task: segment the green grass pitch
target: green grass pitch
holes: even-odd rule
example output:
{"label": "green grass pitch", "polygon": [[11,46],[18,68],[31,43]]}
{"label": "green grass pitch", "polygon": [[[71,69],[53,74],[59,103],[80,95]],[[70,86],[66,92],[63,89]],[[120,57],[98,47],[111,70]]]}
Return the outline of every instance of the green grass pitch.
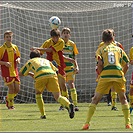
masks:
{"label": "green grass pitch", "polygon": [[[14,110],[8,110],[5,105],[6,104],[1,104],[0,119],[1,119],[0,128],[1,126],[0,131],[5,131],[10,132],[8,131],[16,132],[20,131],[27,132],[27,131],[34,132],[38,131],[39,132],[46,132],[46,131],[50,132],[54,132],[59,131],[59,132],[63,131],[70,132],[85,132],[87,131],[82,131],[81,128],[84,123],[85,122],[88,109],[88,103],[78,103],[80,111],[76,112],[75,113],[75,117],[72,119],[70,119],[67,110],[62,111],[58,111],[60,104],[45,104],[46,113],[47,115],[47,119],[40,119],[40,113],[36,104],[36,103],[33,104],[15,104],[16,109]],[[96,111],[93,117],[92,116],[91,125],[89,131],[92,132],[111,132],[109,131],[115,132],[119,131],[124,132],[133,132],[133,129],[125,129],[123,113],[122,112],[120,103],[117,103],[117,108],[118,106],[119,111],[111,111],[111,107],[106,105],[108,104],[106,103],[99,103],[97,106]],[[133,121],[133,117],[131,113],[131,121]]]}

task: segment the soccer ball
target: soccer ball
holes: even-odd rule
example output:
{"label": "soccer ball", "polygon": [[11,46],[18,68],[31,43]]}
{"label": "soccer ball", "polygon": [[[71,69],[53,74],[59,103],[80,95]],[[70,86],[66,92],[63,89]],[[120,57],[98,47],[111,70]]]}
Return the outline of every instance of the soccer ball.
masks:
{"label": "soccer ball", "polygon": [[60,26],[61,22],[62,21],[58,18],[60,17],[54,16],[52,16],[49,20],[50,26],[52,29],[56,29]]}

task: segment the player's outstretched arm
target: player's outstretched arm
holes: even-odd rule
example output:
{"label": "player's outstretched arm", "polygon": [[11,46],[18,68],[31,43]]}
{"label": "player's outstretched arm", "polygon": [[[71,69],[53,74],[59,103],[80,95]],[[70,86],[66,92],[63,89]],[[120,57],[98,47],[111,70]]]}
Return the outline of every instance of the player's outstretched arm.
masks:
{"label": "player's outstretched arm", "polygon": [[44,48],[36,47],[32,47],[30,50],[32,51],[38,49],[36,50],[47,52],[52,52],[54,50],[51,48]]}
{"label": "player's outstretched arm", "polygon": [[[31,72],[28,72],[28,75],[32,77],[34,77],[34,73]],[[26,76],[22,74],[22,72],[19,72],[19,76]],[[27,75],[26,75],[27,76]]]}

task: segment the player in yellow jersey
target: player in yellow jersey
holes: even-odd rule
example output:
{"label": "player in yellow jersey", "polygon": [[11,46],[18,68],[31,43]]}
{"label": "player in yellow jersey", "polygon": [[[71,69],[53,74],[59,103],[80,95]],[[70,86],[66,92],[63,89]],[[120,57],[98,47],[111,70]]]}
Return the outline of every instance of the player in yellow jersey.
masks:
{"label": "player in yellow jersey", "polygon": [[70,119],[74,117],[74,105],[71,103],[69,101],[66,97],[61,96],[60,90],[58,82],[58,78],[56,73],[57,69],[49,60],[45,59],[40,57],[40,51],[38,50],[33,50],[32,52],[31,50],[30,57],[31,59],[26,62],[26,63],[21,69],[19,73],[20,76],[25,76],[29,75],[33,77],[35,81],[35,85],[34,83],[36,94],[36,102],[39,108],[41,114],[41,118],[44,119],[46,119],[46,115],[43,98],[41,97],[45,87],[50,93],[51,91],[53,95],[56,100],[61,104],[68,109]]}
{"label": "player in yellow jersey", "polygon": [[68,86],[70,89],[71,98],[75,106],[75,111],[79,111],[79,109],[77,105],[77,92],[75,86],[75,73],[76,75],[79,71],[78,63],[77,62],[76,55],[79,53],[76,45],[73,41],[69,39],[71,35],[71,32],[69,28],[68,27],[64,27],[62,30],[61,34],[62,36],[63,41],[64,39],[65,45],[65,46],[63,50],[63,55],[66,57],[71,58],[75,60],[75,64],[74,64],[68,60],[65,59],[64,62],[65,60],[65,65],[66,65],[65,69],[66,75],[66,81],[68,84]]}
{"label": "player in yellow jersey", "polygon": [[[118,110],[116,106],[117,97],[117,93],[115,92],[113,88],[111,88],[111,90],[110,90],[108,95],[107,93],[107,100],[108,106],[112,105],[111,110],[117,111]],[[113,42],[115,43],[113,43],[114,45],[119,47],[123,49],[124,51],[124,49],[123,45],[119,42],[118,43],[115,39],[115,34],[113,29],[109,29],[111,30],[114,37],[113,41],[114,40]],[[99,48],[104,45],[104,42],[101,42],[98,47]],[[97,71],[97,70],[96,69],[96,71]],[[98,73],[97,72],[97,74],[98,74]]]}
{"label": "player in yellow jersey", "polygon": [[[133,71],[131,75],[130,88],[129,95],[130,109],[130,113],[132,113],[133,107]],[[133,64],[133,47],[132,48],[131,46],[129,55],[130,63],[132,66]]]}
{"label": "player in yellow jersey", "polygon": [[35,47],[31,48],[31,50],[36,49],[40,50],[41,51],[41,55],[42,54],[46,53],[47,57],[48,60],[52,62],[53,61],[57,63],[58,71],[58,75],[59,83],[62,95],[68,98],[68,92],[66,86],[66,74],[64,69],[66,66],[64,62],[63,52],[64,44],[64,40],[60,38],[60,30],[56,29],[54,29],[50,31],[51,38],[47,40],[43,43],[41,47]]}
{"label": "player in yellow jersey", "polygon": [[6,105],[8,109],[12,109],[16,108],[14,106],[14,98],[18,93],[20,89],[20,80],[18,74],[18,66],[17,66],[20,62],[20,53],[18,48],[17,45],[13,44],[12,43],[13,36],[13,32],[9,30],[7,30],[4,34],[4,39],[5,41],[3,45],[1,46],[0,47],[0,57],[1,73],[6,86],[8,86],[8,93],[6,97]]}
{"label": "player in yellow jersey", "polygon": [[126,92],[125,83],[126,82],[125,75],[127,71],[129,66],[128,65],[129,61],[128,57],[124,51],[120,48],[116,46],[114,46],[113,42],[113,38],[114,38],[111,30],[109,29],[107,29],[103,31],[102,35],[102,39],[104,43],[104,45],[97,50],[96,53],[96,59],[98,63],[99,64],[97,64],[100,75],[97,86],[95,92],[95,94],[89,106],[89,109],[87,115],[86,121],[82,128],[82,130],[86,130],[89,129],[91,119],[96,109],[96,107],[99,102],[104,94],[108,94],[110,89],[111,88],[113,87],[115,91],[116,92],[118,93],[120,102],[121,102],[122,110],[124,115],[125,121],[125,128],[128,129],[132,128],[130,121],[130,117],[129,106],[125,93]]}

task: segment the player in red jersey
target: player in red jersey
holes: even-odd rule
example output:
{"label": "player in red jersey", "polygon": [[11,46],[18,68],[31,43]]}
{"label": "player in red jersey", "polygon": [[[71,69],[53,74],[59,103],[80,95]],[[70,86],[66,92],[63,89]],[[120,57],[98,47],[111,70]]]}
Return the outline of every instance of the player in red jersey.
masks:
{"label": "player in red jersey", "polygon": [[9,109],[14,109],[14,97],[16,96],[20,89],[20,80],[18,75],[18,71],[17,64],[21,63],[20,62],[20,53],[18,48],[17,45],[13,44],[12,43],[13,32],[9,30],[4,33],[4,38],[5,42],[4,43],[0,48],[0,58],[1,72],[3,79],[5,83],[8,87],[8,93],[6,99],[6,105],[8,108]]}

